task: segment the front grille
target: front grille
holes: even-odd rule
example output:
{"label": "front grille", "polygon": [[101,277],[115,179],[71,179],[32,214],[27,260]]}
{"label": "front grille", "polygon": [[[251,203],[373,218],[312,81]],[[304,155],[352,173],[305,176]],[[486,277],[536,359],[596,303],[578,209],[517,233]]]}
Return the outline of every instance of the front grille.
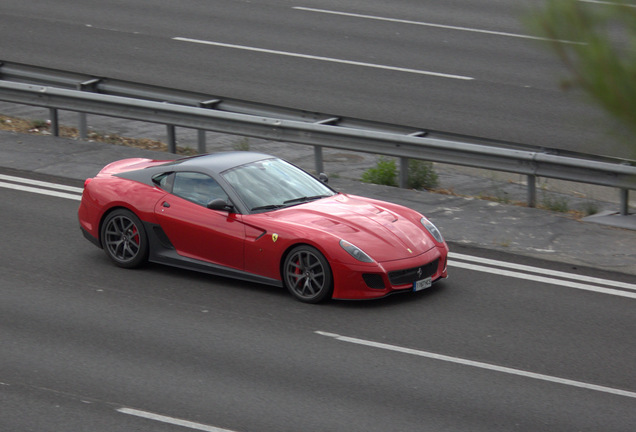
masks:
{"label": "front grille", "polygon": [[430,263],[417,267],[408,269],[389,272],[389,279],[392,285],[400,285],[413,283],[418,280],[422,280],[435,274],[438,267],[438,258]]}

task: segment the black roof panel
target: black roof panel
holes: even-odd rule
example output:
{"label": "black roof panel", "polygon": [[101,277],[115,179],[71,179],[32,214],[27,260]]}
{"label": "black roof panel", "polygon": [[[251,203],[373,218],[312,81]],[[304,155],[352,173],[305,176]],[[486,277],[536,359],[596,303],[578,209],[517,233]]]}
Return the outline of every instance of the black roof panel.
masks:
{"label": "black roof panel", "polygon": [[175,160],[163,165],[175,165],[179,166],[179,170],[189,170],[216,173],[220,173],[229,169],[249,163],[261,160],[274,158],[274,156],[261,153],[240,151],[234,151],[230,152],[222,152],[202,155]]}

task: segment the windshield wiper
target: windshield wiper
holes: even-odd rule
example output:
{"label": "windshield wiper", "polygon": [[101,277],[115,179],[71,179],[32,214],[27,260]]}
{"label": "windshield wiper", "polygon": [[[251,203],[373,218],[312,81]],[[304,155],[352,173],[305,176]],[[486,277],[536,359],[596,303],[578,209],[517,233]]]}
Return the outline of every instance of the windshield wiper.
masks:
{"label": "windshield wiper", "polygon": [[284,200],[284,204],[301,203],[307,202],[323,198],[330,196],[331,195],[317,195],[315,196],[308,196],[296,198],[285,201]]}
{"label": "windshield wiper", "polygon": [[250,211],[265,210],[269,210],[278,209],[284,207],[285,207],[285,205],[277,204],[270,204],[272,205],[268,205],[258,206],[250,209]]}
{"label": "windshield wiper", "polygon": [[319,199],[330,196],[331,195],[317,195],[315,196],[307,196],[291,199],[283,202],[283,204],[273,204],[254,207],[249,211],[267,210],[271,210],[278,209],[290,206],[290,205],[299,204]]}

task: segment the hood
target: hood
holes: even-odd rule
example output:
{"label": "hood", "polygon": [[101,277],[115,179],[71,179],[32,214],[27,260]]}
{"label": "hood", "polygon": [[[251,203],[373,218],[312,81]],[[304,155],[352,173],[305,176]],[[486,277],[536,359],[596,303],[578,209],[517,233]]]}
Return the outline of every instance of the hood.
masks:
{"label": "hood", "polygon": [[433,248],[435,244],[419,221],[421,216],[411,209],[400,207],[390,209],[376,201],[344,194],[331,197],[270,213],[272,217],[327,232],[356,245],[378,262],[382,262],[414,257]]}

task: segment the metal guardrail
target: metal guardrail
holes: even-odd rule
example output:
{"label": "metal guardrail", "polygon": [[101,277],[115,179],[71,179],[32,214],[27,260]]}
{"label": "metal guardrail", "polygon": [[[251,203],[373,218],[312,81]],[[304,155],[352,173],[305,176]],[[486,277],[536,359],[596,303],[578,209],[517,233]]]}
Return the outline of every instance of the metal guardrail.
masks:
{"label": "metal guardrail", "polygon": [[604,186],[620,189],[621,215],[628,215],[629,190],[636,190],[636,162],[628,160],[529,146],[441,132],[332,116],[236,100],[217,98],[202,94],[185,92],[22,65],[2,63],[0,67],[0,100],[9,102],[50,108],[54,135],[57,130],[57,110],[65,110],[88,114],[102,115],[167,125],[171,151],[175,153],[174,126],[199,129],[199,151],[205,152],[205,130],[310,145],[314,146],[316,172],[323,172],[322,147],[378,154],[400,158],[400,186],[405,186],[409,158],[527,175],[528,181],[528,204],[533,207],[536,202],[536,177],[543,177]]}

